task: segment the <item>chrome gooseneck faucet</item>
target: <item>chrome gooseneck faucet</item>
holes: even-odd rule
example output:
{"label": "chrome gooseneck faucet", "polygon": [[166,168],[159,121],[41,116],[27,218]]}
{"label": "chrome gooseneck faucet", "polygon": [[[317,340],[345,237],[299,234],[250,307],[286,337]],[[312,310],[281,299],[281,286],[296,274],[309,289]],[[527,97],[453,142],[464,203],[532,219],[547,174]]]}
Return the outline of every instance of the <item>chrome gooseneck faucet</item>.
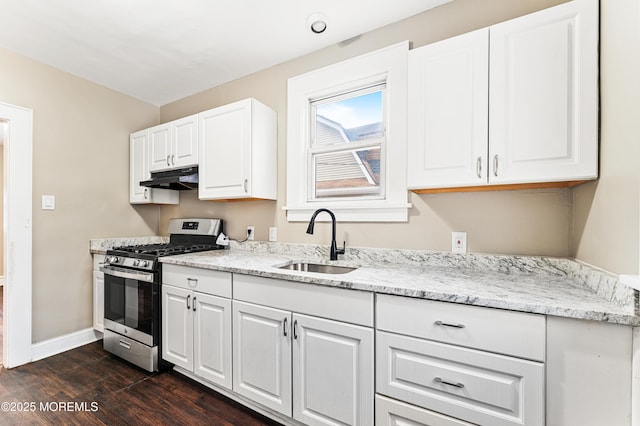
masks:
{"label": "chrome gooseneck faucet", "polygon": [[336,219],[334,214],[329,210],[325,208],[320,208],[315,211],[312,216],[309,223],[308,227],[306,231],[307,234],[313,234],[314,230],[315,220],[317,215],[322,212],[326,212],[330,215],[332,222],[332,238],[330,250],[330,260],[338,260],[338,254],[345,254],[346,242],[343,242],[343,247],[340,249],[337,248],[336,239]]}

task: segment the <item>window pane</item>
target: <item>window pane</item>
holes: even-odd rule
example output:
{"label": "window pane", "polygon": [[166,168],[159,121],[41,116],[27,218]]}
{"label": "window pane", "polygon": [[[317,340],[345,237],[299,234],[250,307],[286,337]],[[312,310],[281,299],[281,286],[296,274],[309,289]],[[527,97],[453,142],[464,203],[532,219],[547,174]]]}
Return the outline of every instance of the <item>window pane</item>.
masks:
{"label": "window pane", "polygon": [[315,190],[315,199],[361,196],[371,196],[378,197],[382,195],[380,180],[380,146],[357,150],[345,150],[331,153],[317,154],[313,156]]}
{"label": "window pane", "polygon": [[384,137],[383,113],[383,92],[381,89],[373,92],[352,96],[347,98],[341,97],[334,101],[323,101],[315,104],[315,129],[314,146],[321,146],[341,144],[372,139],[378,139]]}

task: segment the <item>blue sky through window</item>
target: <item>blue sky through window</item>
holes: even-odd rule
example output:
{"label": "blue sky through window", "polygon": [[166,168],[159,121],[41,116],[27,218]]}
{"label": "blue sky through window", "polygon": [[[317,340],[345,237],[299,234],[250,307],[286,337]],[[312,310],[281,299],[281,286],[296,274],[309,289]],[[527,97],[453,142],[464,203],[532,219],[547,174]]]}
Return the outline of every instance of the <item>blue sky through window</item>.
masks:
{"label": "blue sky through window", "polygon": [[316,114],[322,116],[340,124],[345,129],[350,129],[368,124],[377,123],[382,121],[382,91],[374,92],[318,106]]}

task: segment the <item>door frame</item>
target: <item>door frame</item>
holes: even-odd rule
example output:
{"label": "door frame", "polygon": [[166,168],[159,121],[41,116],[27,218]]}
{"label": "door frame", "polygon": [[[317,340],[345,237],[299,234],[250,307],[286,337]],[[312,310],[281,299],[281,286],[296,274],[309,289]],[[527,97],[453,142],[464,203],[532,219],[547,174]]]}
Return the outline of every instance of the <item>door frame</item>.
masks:
{"label": "door frame", "polygon": [[4,131],[4,243],[4,274],[5,278],[3,308],[4,323],[3,342],[3,363],[5,367],[10,368],[30,362],[32,358],[32,153],[33,131],[33,110],[0,102],[0,122],[4,123],[0,130]]}

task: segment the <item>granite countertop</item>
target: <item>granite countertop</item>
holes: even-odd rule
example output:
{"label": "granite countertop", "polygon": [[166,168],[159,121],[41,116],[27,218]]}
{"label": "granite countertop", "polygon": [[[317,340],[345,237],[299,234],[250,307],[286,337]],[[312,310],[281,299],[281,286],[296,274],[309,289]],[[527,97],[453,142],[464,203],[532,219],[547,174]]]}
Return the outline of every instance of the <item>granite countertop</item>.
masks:
{"label": "granite countertop", "polygon": [[169,239],[168,237],[148,236],[143,237],[136,237],[114,238],[90,239],[90,254],[106,254],[106,251],[114,247],[121,246],[149,244],[166,243]]}
{"label": "granite countertop", "polygon": [[[620,282],[617,277],[584,264],[567,259],[538,257],[459,254],[413,250],[403,250],[348,248],[343,260],[328,262],[327,246],[254,242],[249,244],[232,243],[231,249],[163,257],[160,262],[165,263],[287,280],[319,285],[450,302],[486,307],[637,326],[640,322],[638,311],[638,291]],[[352,272],[336,275],[284,270],[276,267],[291,261],[305,261],[359,267]]]}

